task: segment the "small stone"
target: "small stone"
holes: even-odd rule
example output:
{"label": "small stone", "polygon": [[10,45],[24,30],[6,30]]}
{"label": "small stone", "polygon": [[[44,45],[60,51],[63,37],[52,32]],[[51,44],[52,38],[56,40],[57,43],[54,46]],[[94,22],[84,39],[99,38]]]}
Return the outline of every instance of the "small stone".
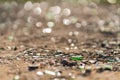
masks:
{"label": "small stone", "polygon": [[59,77],[62,75],[60,74],[62,73],[58,72],[55,74]]}
{"label": "small stone", "polygon": [[75,75],[72,75],[71,78],[74,79],[75,79]]}
{"label": "small stone", "polygon": [[65,16],[69,16],[71,14],[71,10],[67,8],[66,7],[63,11],[63,15]]}
{"label": "small stone", "polygon": [[71,23],[72,22],[68,19],[63,19],[63,24],[66,25],[70,25]]}
{"label": "small stone", "polygon": [[63,66],[68,66],[68,61],[64,60],[62,60],[61,63]]}
{"label": "small stone", "polygon": [[27,1],[24,6],[24,9],[27,10],[27,11],[32,9],[33,7],[33,5],[31,1]]}
{"label": "small stone", "polygon": [[50,7],[49,11],[50,9],[50,13],[51,11],[53,14],[57,14],[56,15],[60,13],[61,12],[61,8],[58,6],[52,6],[54,7]]}
{"label": "small stone", "polygon": [[50,29],[51,28],[55,26],[54,22],[48,22],[47,25]]}
{"label": "small stone", "polygon": [[114,4],[118,1],[116,0],[107,0],[109,3]]}
{"label": "small stone", "polygon": [[33,12],[35,13],[33,14],[40,15],[42,11],[40,7],[36,7]]}
{"label": "small stone", "polygon": [[40,27],[44,24],[42,22],[38,22],[34,25],[36,25],[36,27]]}
{"label": "small stone", "polygon": [[20,76],[18,75],[16,75],[13,80],[20,80]]}
{"label": "small stone", "polygon": [[96,60],[89,60],[89,62],[93,64],[96,63]]}
{"label": "small stone", "polygon": [[75,50],[79,48],[77,47],[76,45],[74,48]]}
{"label": "small stone", "polygon": [[69,47],[65,47],[65,50],[69,51],[71,49]]}
{"label": "small stone", "polygon": [[72,73],[67,74],[70,76],[72,76]]}
{"label": "small stone", "polygon": [[11,35],[7,37],[9,38],[8,39],[12,41],[14,38],[15,37]]}
{"label": "small stone", "polygon": [[55,80],[60,80],[62,79],[56,78],[52,79]]}
{"label": "small stone", "polygon": [[76,45],[73,43],[71,43],[70,46],[73,47]]}
{"label": "small stone", "polygon": [[81,64],[79,67],[80,70],[84,70],[85,68],[85,64]]}
{"label": "small stone", "polygon": [[81,23],[77,23],[75,24],[76,28],[81,28],[82,24],[81,26]]}
{"label": "small stone", "polygon": [[0,47],[0,51],[5,50],[3,47]]}
{"label": "small stone", "polygon": [[39,68],[37,65],[30,65],[32,66],[28,66],[28,70],[31,71],[33,71]]}
{"label": "small stone", "polygon": [[45,74],[51,75],[54,76],[57,74],[53,71],[47,70],[45,70]]}
{"label": "small stone", "polygon": [[111,71],[113,68],[113,66],[109,65],[104,65],[101,67],[105,70],[107,70]]}
{"label": "small stone", "polygon": [[103,68],[99,68],[95,71],[99,73],[100,73],[104,71],[104,69]]}
{"label": "small stone", "polygon": [[17,47],[15,46],[13,46],[13,50],[16,51],[17,49]]}
{"label": "small stone", "polygon": [[44,33],[51,33],[52,31],[52,29],[50,28],[45,28],[41,31]]}
{"label": "small stone", "polygon": [[11,46],[7,46],[8,51],[9,50],[12,50],[12,47]]}
{"label": "small stone", "polygon": [[43,76],[44,75],[43,72],[39,71],[36,73],[36,74],[40,76]]}
{"label": "small stone", "polygon": [[89,76],[91,73],[92,72],[91,69],[87,69],[86,68],[85,73],[81,74],[84,76]]}

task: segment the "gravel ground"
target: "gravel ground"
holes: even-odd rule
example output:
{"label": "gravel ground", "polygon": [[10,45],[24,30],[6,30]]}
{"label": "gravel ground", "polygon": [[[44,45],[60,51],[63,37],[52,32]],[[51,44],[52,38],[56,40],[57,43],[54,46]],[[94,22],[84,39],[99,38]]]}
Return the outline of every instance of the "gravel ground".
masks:
{"label": "gravel ground", "polygon": [[109,5],[110,6],[100,5],[93,3],[87,5],[71,6],[66,3],[62,3],[57,5],[51,5],[46,2],[37,3],[27,2],[23,5],[24,4],[17,4],[15,1],[10,3],[0,4],[0,62],[0,80],[120,80],[120,33],[119,35],[120,29],[120,24],[119,18],[120,10],[119,6]]}

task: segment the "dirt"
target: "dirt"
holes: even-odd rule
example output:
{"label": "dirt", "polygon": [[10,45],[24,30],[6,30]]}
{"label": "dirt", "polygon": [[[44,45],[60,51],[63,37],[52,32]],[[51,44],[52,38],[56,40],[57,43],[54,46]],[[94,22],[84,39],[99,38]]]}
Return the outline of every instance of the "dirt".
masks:
{"label": "dirt", "polygon": [[[20,7],[18,11],[14,12],[17,9],[13,9],[13,15],[16,16],[15,13],[17,12],[18,15],[20,9],[24,11],[24,16],[20,17],[15,17],[15,20],[14,20],[12,14],[10,15],[10,12],[4,12],[8,10],[3,11],[4,16],[6,14],[5,18],[5,20],[7,16],[12,16],[12,17],[8,17],[11,19],[11,24],[7,25],[7,20],[4,21],[6,22],[2,22],[6,24],[5,28],[1,28],[0,35],[0,80],[120,80],[120,48],[119,29],[112,30],[115,28],[109,29],[112,27],[108,25],[103,25],[106,26],[104,27],[108,26],[109,30],[101,30],[101,28],[97,25],[97,21],[99,21],[100,20],[96,18],[102,18],[106,23],[107,24],[107,18],[111,17],[111,14],[119,7],[115,6],[110,6],[108,9],[108,6],[98,6],[99,8],[98,9],[94,8],[92,9],[99,10],[97,15],[93,15],[92,13],[89,13],[89,9],[85,11],[83,10],[89,8],[89,6],[81,6],[77,7],[71,8],[73,12],[72,15],[73,17],[74,15],[78,17],[78,21],[75,23],[67,26],[62,23],[62,19],[65,17],[62,17],[60,22],[56,22],[55,25],[52,29],[52,33],[43,33],[42,30],[47,27],[46,25],[48,21],[52,21],[55,22],[54,20],[47,20],[43,18],[45,17],[41,17],[41,20],[43,24],[41,27],[36,27],[34,23],[32,24],[28,23],[33,26],[27,26],[25,25],[26,21],[25,22],[24,18],[26,19],[28,13],[22,9],[24,7]],[[80,28],[76,28],[75,25],[78,22],[82,23],[82,21],[87,21],[87,26],[83,26],[83,24]],[[61,75],[53,75],[45,73],[45,70],[49,70],[56,74],[57,74],[59,71]],[[72,60],[73,55],[74,56],[81,56],[83,57],[79,60]],[[14,25],[16,20],[20,20],[21,23],[17,26],[17,29]],[[41,76],[36,74],[39,71],[44,73]],[[21,77],[18,79],[13,79],[17,76]],[[60,4],[61,8],[64,8],[64,5]],[[79,9],[84,9],[80,11],[82,12],[78,12]],[[72,40],[69,43],[68,39]],[[112,9],[111,13],[108,12]],[[79,34],[74,34],[76,32]]]}

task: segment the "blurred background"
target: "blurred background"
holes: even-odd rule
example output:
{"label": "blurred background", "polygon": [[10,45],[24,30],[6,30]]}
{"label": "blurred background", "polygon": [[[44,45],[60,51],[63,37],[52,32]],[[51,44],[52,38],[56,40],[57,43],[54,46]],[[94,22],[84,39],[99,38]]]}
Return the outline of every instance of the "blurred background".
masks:
{"label": "blurred background", "polygon": [[85,2],[83,3],[88,2],[86,3],[94,2],[100,4],[119,4],[120,2],[120,0],[83,0],[85,1],[81,0],[0,0],[0,2],[9,2],[14,1],[22,3],[25,2],[30,1],[34,2],[38,2],[45,1],[55,3],[61,2],[65,2],[76,3],[76,4],[81,2]]}
{"label": "blurred background", "polygon": [[[75,26],[70,28],[73,29],[73,28],[77,29],[80,28],[80,30],[85,29],[93,30],[97,28],[102,31],[115,33],[113,32],[119,32],[120,24],[120,8],[119,3],[120,5],[120,0],[0,0],[0,30],[7,31],[7,29],[12,31],[9,31],[11,35],[16,35],[20,33],[15,33],[20,30],[21,27],[22,31],[20,34],[29,35],[34,33],[39,34],[44,33],[44,31],[46,28],[50,28],[46,30],[53,31],[52,30],[52,29],[61,28],[68,28],[65,26]],[[37,29],[38,30],[33,30],[33,29]],[[50,33],[52,32],[47,32]]]}

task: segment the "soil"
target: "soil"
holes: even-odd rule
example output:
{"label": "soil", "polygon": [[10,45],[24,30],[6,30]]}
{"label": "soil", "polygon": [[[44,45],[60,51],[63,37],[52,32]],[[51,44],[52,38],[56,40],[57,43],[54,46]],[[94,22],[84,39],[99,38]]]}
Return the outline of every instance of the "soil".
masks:
{"label": "soil", "polygon": [[[88,13],[89,11],[81,13],[76,11],[79,9],[87,6],[81,6],[72,10],[74,11],[72,15],[74,15],[78,16],[78,22],[80,22],[85,20],[89,23],[88,24],[87,26],[80,26],[82,27],[76,29],[75,24],[71,24],[68,26],[64,25],[61,20],[60,22],[55,24],[55,27],[52,28],[52,32],[50,33],[43,33],[42,31],[45,27],[48,20],[43,20],[43,26],[41,27],[37,27],[33,24],[32,26],[28,27],[26,27],[24,19],[20,19],[23,20],[16,30],[13,26],[15,22],[13,19],[12,23],[13,24],[8,26],[10,27],[6,27],[0,31],[0,80],[120,80],[120,43],[119,34],[118,36],[119,31],[120,30],[112,32],[113,29],[108,31],[101,31],[97,24],[96,19],[97,18],[106,18],[110,17],[105,15],[112,14],[117,8],[117,6],[110,6],[109,8],[105,6],[99,6],[99,11],[100,13],[96,15],[99,17],[97,17]],[[62,74],[59,76],[55,75],[55,76],[45,73],[45,70],[49,70],[55,72],[55,73],[59,72]],[[72,60],[73,55],[74,56],[79,56],[77,55],[82,56],[82,59],[78,60]],[[44,75],[41,76],[36,74],[39,71],[43,72]],[[20,78],[21,79],[14,79],[18,74]],[[73,34],[76,31],[80,33],[77,35]],[[69,39],[73,40],[70,42],[67,40]],[[74,32],[71,34],[73,35],[69,35],[70,32]],[[112,10],[111,14],[108,10]],[[109,66],[110,67],[105,67],[105,66]],[[103,13],[103,15],[99,14]],[[15,17],[17,20],[18,18]],[[109,25],[108,28],[110,28]],[[83,67],[85,68],[80,68]]]}

